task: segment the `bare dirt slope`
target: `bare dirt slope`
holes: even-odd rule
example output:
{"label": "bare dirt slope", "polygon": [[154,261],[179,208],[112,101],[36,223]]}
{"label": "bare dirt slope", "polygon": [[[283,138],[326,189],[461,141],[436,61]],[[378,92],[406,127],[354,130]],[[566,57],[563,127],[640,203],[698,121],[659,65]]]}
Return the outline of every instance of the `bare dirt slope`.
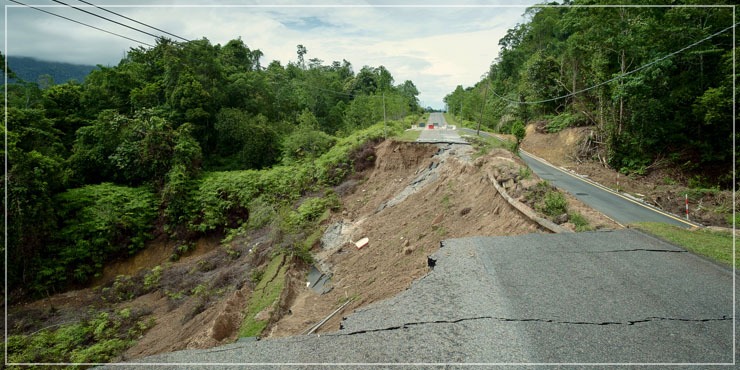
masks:
{"label": "bare dirt slope", "polygon": [[[98,312],[118,312],[127,308],[141,317],[152,319],[155,325],[117,360],[124,361],[155,354],[190,348],[208,348],[234,341],[243,316],[243,310],[250,292],[249,271],[254,259],[260,255],[245,253],[249,245],[248,239],[232,243],[230,254],[225,247],[219,245],[219,237],[198,240],[195,244],[195,249],[174,263],[168,260],[173,250],[171,245],[155,240],[139,255],[110,264],[99,278],[90,287],[52,295],[47,299],[11,305],[8,309],[8,322],[10,334],[22,333],[29,334],[45,328],[53,329],[60,325],[78,322],[96,316]],[[143,288],[144,277],[158,266],[163,267],[156,288],[150,291]]]}
{"label": "bare dirt slope", "polygon": [[307,287],[304,281],[293,286],[296,296],[288,314],[270,328],[269,336],[277,337],[300,334],[328,315],[348,299],[354,299],[345,309],[322,326],[318,332],[334,331],[339,329],[342,316],[370,303],[391,297],[408,288],[412,282],[428,273],[427,256],[437,251],[443,239],[479,235],[515,235],[540,231],[539,226],[511,207],[495,190],[486,176],[486,169],[503,156],[510,161],[519,161],[509,152],[501,150],[475,160],[470,159],[471,147],[462,145],[453,146],[404,143],[387,141],[376,147],[377,161],[374,168],[362,178],[351,193],[342,198],[343,210],[335,216],[330,224],[340,223],[345,240],[356,241],[364,237],[369,238],[369,245],[360,250],[348,243],[319,250],[317,254],[318,264],[333,273],[332,290],[322,295]]}
{"label": "bare dirt slope", "polygon": [[[288,285],[282,296],[283,306],[278,308],[263,336],[278,337],[301,334],[345,302],[351,301],[346,307],[319,329],[318,333],[339,330],[342,317],[365,305],[391,297],[406,289],[416,280],[428,273],[427,257],[439,249],[440,242],[445,239],[469,236],[513,235],[544,231],[535,223],[514,209],[496,192],[487,175],[494,168],[508,167],[512,175],[518,173],[523,163],[510,152],[500,149],[472,160],[472,147],[465,145],[420,144],[385,141],[372,148],[376,160],[374,166],[357,174],[336,188],[343,206],[322,227],[331,231],[313,251],[317,265],[323,272],[332,274],[328,292],[321,294],[306,286],[307,270],[305,265],[295,264],[289,274]],[[129,360],[182,349],[207,348],[232,342],[236,339],[254,283],[250,277],[250,270],[268,262],[272,247],[269,230],[259,230],[223,244],[218,235],[198,241],[193,250],[175,262],[167,261],[174,246],[160,241],[153,241],[143,253],[107,266],[103,276],[90,287],[52,296],[44,300],[11,306],[9,314],[10,333],[31,333],[41,328],[84,319],[95,313],[90,308],[112,312],[128,308],[154,320],[155,324],[118,360]],[[572,200],[572,204],[596,227],[615,227],[606,218]],[[509,190],[514,198],[523,198],[523,187],[536,184],[538,179],[534,175]],[[142,284],[157,266],[163,267],[155,289],[145,290]],[[351,242],[366,237],[370,243],[359,251]],[[116,300],[116,294],[130,294],[131,298]]]}
{"label": "bare dirt slope", "polygon": [[522,148],[554,164],[587,176],[593,180],[612,189],[616,189],[630,194],[662,209],[678,215],[685,215],[685,201],[684,194],[689,193],[690,203],[690,218],[704,225],[711,226],[732,227],[726,215],[732,211],[732,193],[728,191],[691,189],[686,186],[687,179],[676,169],[658,163],[644,176],[626,176],[598,161],[577,157],[577,149],[594,128],[586,127],[569,128],[557,133],[549,134],[537,129],[537,125],[531,124],[527,126],[525,138],[522,143]]}

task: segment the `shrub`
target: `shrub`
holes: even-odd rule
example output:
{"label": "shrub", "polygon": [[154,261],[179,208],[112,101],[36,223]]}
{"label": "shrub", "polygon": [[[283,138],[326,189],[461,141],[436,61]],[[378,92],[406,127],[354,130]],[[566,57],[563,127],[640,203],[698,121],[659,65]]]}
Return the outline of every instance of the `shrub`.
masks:
{"label": "shrub", "polygon": [[57,197],[59,219],[64,221],[57,241],[52,244],[43,260],[37,279],[36,288],[42,290],[48,287],[60,286],[73,281],[83,283],[93,276],[98,276],[105,262],[115,257],[132,254],[144,247],[146,241],[150,239],[157,210],[157,203],[152,192],[145,188],[132,188],[105,183],[98,185],[92,185],[66,191]]}
{"label": "shrub", "polygon": [[569,215],[569,220],[575,225],[575,229],[577,232],[588,231],[594,229],[590,225],[587,219],[581,214],[577,212],[570,212]]}
{"label": "shrub", "polygon": [[156,266],[144,276],[143,286],[145,290],[153,289],[158,285],[161,278],[162,272],[162,266]]}
{"label": "shrub", "polygon": [[[325,153],[313,161],[303,161],[288,165],[282,165],[263,170],[250,170],[206,173],[196,184],[191,192],[192,202],[189,218],[189,226],[192,231],[201,232],[239,228],[247,222],[250,227],[266,224],[276,214],[276,210],[299,199],[301,195],[310,190],[323,185],[338,185],[353,171],[349,154],[361,147],[364,143],[384,137],[384,126],[380,123],[354,133],[347,137],[337,140],[335,145]],[[405,122],[399,121],[388,121],[389,135],[401,130]],[[249,222],[255,208],[260,208],[260,217],[254,223]]]}
{"label": "shrub", "polygon": [[299,160],[316,158],[325,153],[337,142],[335,138],[321,131],[308,126],[301,126],[283,139],[281,149],[283,160],[288,163]]}
{"label": "shrub", "polygon": [[555,190],[546,193],[543,201],[543,206],[541,207],[541,211],[548,216],[554,217],[567,212],[567,201],[563,194]]}
{"label": "shrub", "polygon": [[102,288],[101,293],[101,297],[104,301],[117,302],[127,301],[143,294],[144,290],[142,284],[141,279],[137,279],[127,275],[118,275],[113,282]]}
{"label": "shrub", "polygon": [[584,125],[588,123],[588,119],[583,114],[579,113],[562,113],[553,117],[549,117],[551,121],[545,126],[545,130],[549,133],[554,133],[559,132],[566,128],[571,127],[580,126]]}
{"label": "shrub", "polygon": [[512,124],[510,133],[517,138],[517,148],[526,135],[526,130],[523,123],[521,121],[517,120]]}
{"label": "shrub", "polygon": [[145,311],[124,309],[116,313],[101,312],[91,318],[78,323],[61,325],[55,330],[44,329],[30,335],[9,335],[8,340],[8,355],[7,362],[18,363],[100,363],[109,362],[133,344],[136,339],[154,325],[154,320],[142,318],[149,313]]}

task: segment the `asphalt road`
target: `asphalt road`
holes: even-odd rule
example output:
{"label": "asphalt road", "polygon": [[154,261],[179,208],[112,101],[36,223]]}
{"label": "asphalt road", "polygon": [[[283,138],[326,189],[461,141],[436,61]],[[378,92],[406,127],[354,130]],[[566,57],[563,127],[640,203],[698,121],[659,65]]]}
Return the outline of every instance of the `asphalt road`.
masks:
{"label": "asphalt road", "polygon": [[533,364],[557,364],[571,369],[578,364],[613,364],[619,367],[647,363],[677,364],[731,364],[734,358],[733,337],[733,272],[636,230],[619,231],[560,234],[533,234],[510,237],[480,237],[448,240],[432,257],[434,269],[399,295],[357,311],[343,320],[343,329],[336,333],[236,343],[207,350],[188,350],[141,359],[138,364],[190,364],[188,368],[212,368],[202,364],[303,364],[343,364],[331,368],[361,368],[371,364],[421,364],[425,368],[444,363]]}
{"label": "asphalt road", "polygon": [[[660,222],[688,228],[696,225],[637,200],[611,190],[551,165],[525,151],[520,150],[520,156],[539,177],[549,182],[553,185],[572,194],[576,198],[621,224],[628,224],[640,222]],[[474,134],[476,130],[462,129],[466,132]],[[480,135],[493,136],[482,131]]]}
{"label": "asphalt road", "polygon": [[[464,144],[468,144],[467,140],[462,139],[457,131],[449,128],[443,114],[441,113],[430,113],[427,125],[421,132],[419,138],[415,141],[425,143],[445,143]],[[435,127],[432,130],[427,128],[431,125]]]}

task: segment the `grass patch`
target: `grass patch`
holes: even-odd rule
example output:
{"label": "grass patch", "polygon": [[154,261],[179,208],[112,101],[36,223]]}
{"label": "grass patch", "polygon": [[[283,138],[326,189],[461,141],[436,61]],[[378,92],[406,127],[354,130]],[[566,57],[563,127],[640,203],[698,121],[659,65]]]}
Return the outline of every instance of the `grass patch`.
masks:
{"label": "grass patch", "polygon": [[459,124],[459,123],[455,117],[451,114],[447,113],[443,113],[443,115],[448,125],[454,125],[458,126]]}
{"label": "grass patch", "polygon": [[448,210],[452,207],[451,206],[450,196],[446,194],[443,197],[441,200],[441,204]]}
{"label": "grass patch", "polygon": [[498,148],[505,149],[511,151],[513,147],[512,144],[502,141],[490,136],[483,136],[485,135],[475,136],[474,135],[470,136],[466,135],[462,137],[471,144],[476,151],[473,156],[475,158],[488,154],[492,150]]}
{"label": "grass patch", "polygon": [[421,133],[421,130],[406,130],[393,138],[398,141],[408,142],[412,142],[416,141],[419,137]]}
{"label": "grass patch", "polygon": [[[666,224],[645,222],[632,225],[638,229],[649,233],[659,237],[677,245],[699,255],[704,256],[728,266],[732,266],[732,254],[733,240],[731,232],[724,232],[704,230],[699,230],[693,231],[678,227]],[[740,258],[736,258],[734,262],[737,268]]]}
{"label": "grass patch", "polygon": [[477,122],[461,119],[459,119],[453,115],[448,113],[444,113],[444,116],[446,121],[448,125],[454,125],[458,128],[464,127],[467,128],[476,129],[478,125],[478,123]]}
{"label": "grass patch", "polygon": [[239,337],[247,337],[258,336],[265,328],[270,320],[257,320],[255,317],[258,313],[275,304],[279,299],[284,288],[288,264],[284,262],[284,256],[280,254],[274,257],[261,275],[260,281],[255,288],[248,302],[246,314],[239,331]]}
{"label": "grass patch", "polygon": [[569,221],[575,225],[575,231],[578,232],[590,231],[593,230],[588,221],[583,215],[577,212],[569,212]]}

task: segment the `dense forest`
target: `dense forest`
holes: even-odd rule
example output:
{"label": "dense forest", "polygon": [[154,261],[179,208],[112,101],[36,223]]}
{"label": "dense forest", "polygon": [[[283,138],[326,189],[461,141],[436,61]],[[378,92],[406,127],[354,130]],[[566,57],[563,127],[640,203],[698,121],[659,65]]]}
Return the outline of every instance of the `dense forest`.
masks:
{"label": "dense forest", "polygon": [[[8,158],[7,188],[8,284],[14,295],[43,295],[84,284],[101,271],[106,261],[134,253],[155,236],[179,240],[178,250],[186,250],[200,234],[238,229],[249,217],[250,205],[260,204],[273,213],[319,184],[335,185],[353,170],[347,154],[358,141],[357,132],[376,137],[385,132],[367,128],[385,118],[396,119],[420,113],[416,87],[410,80],[394,86],[394,78],[386,68],[365,66],[356,72],[347,60],[326,64],[321,59],[307,59],[307,48],[298,44],[296,60],[285,65],[275,61],[264,67],[261,62],[262,52],[248,48],[239,38],[217,46],[205,39],[179,43],[161,37],[154,48],[131,49],[116,67],[97,66],[83,82],[41,85],[21,80],[7,87],[7,146],[2,154]],[[298,216],[307,218],[317,210],[307,208]],[[328,206],[328,201],[315,200],[314,208]]]}
{"label": "dense forest", "polygon": [[[696,186],[731,188],[733,183],[733,62],[733,7],[606,7],[592,6],[611,2],[598,0],[565,1],[565,5],[593,5],[562,7],[531,7],[525,14],[527,20],[513,28],[499,41],[500,53],[482,80],[472,87],[459,86],[444,98],[449,112],[466,120],[481,121],[484,127],[507,133],[523,124],[537,123],[550,133],[572,126],[592,126],[594,133],[578,154],[584,159],[596,159],[625,174],[643,175],[658,167],[672,168]],[[694,1],[680,1],[671,5],[699,3]],[[729,1],[714,3],[732,5]]]}

